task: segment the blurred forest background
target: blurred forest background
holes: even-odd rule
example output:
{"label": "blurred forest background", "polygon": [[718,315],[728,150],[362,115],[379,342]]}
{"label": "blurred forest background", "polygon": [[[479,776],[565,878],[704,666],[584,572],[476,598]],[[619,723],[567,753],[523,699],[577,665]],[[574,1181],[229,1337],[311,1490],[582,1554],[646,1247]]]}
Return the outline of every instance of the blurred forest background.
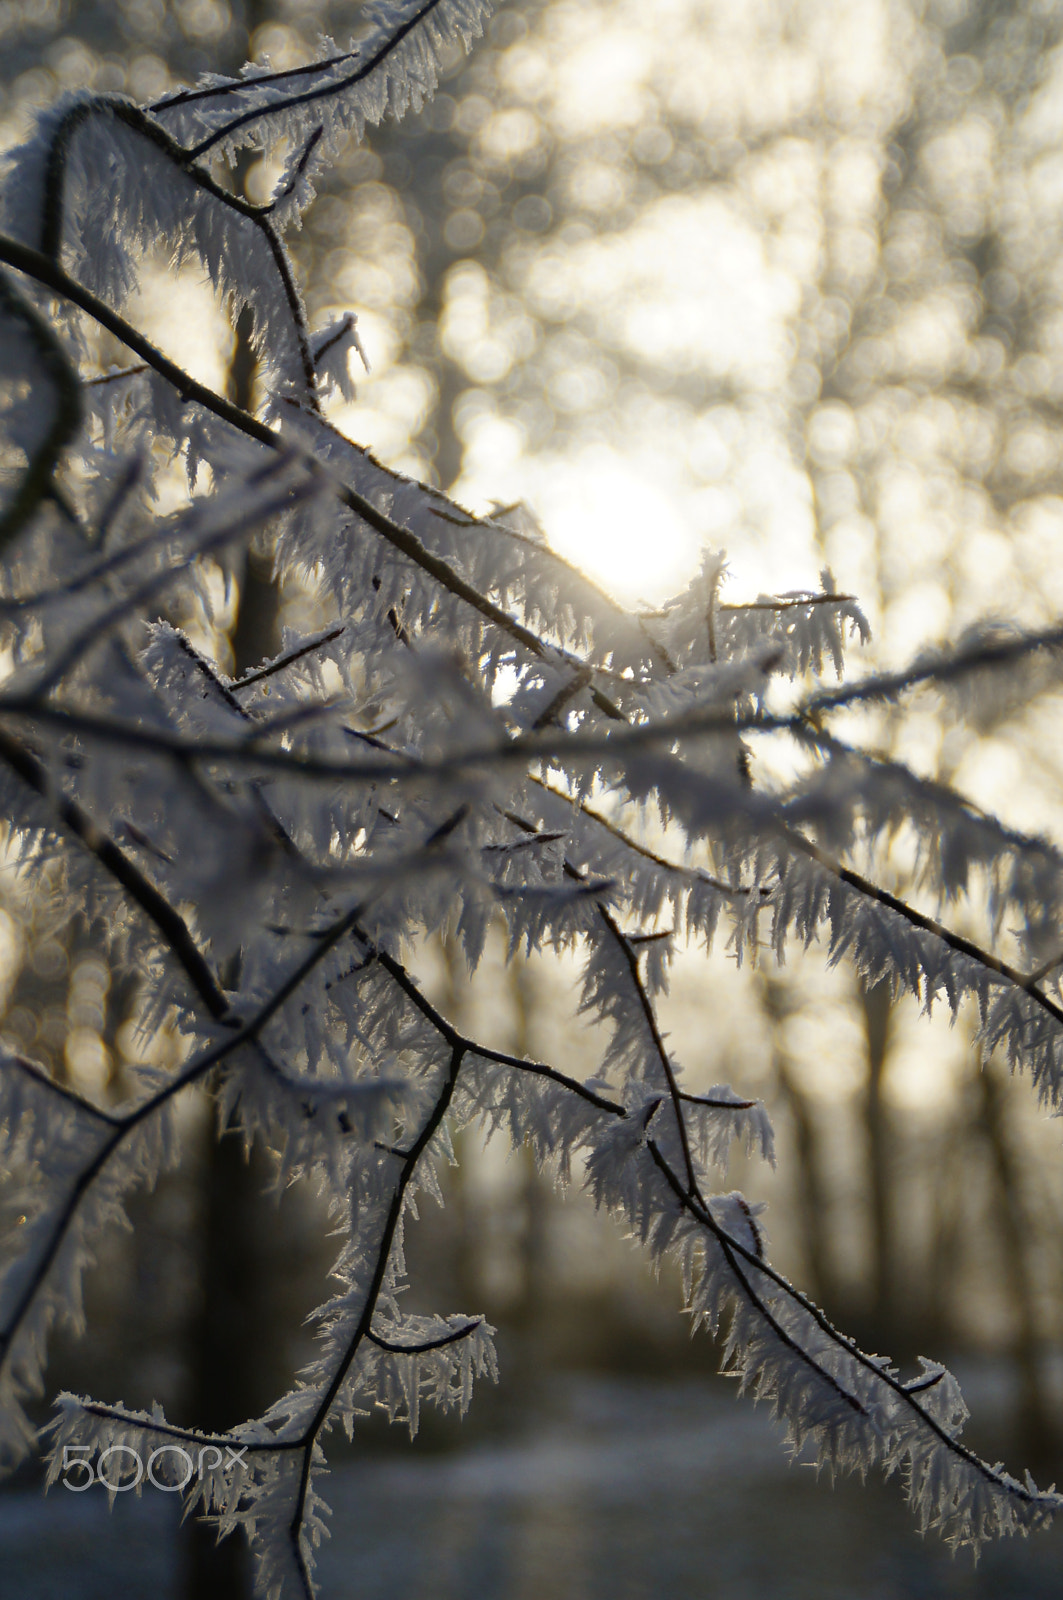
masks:
{"label": "blurred forest background", "polygon": [[[368,134],[332,171],[294,249],[313,320],[353,308],[372,370],[334,420],[391,465],[435,481],[472,506],[524,500],[556,544],[626,600],[650,608],[682,585],[706,548],[728,552],[731,597],[816,586],[822,567],[867,610],[875,637],[851,665],[893,664],[990,616],[1031,629],[1063,614],[1063,3],[1032,0],[509,0],[421,114]],[[977,1059],[971,1018],[928,1020],[810,953],[784,969],[736,970],[724,947],[678,957],[666,1025],[696,1088],[725,1081],[768,1102],[780,1148],[775,1174],[734,1163],[727,1183],[765,1201],[773,1259],[865,1345],[901,1358],[994,1356],[1014,1373],[1018,1461],[1056,1460],[1063,1426],[1063,1171],[1059,1130],[1002,1061]],[[136,1232],[114,1240],[90,1283],[91,1340],[61,1352],[56,1369],[65,1384],[140,1406],[156,1396],[185,1421],[222,1427],[250,1414],[286,1384],[331,1255],[311,1196],[262,1197],[269,1163],[211,1139],[204,1105],[186,1113],[186,1165],[153,1196],[136,1200]],[[503,1384],[525,1386],[550,1366],[675,1375],[714,1367],[710,1342],[688,1340],[677,1284],[655,1285],[633,1250],[575,1193],[562,1202],[523,1158],[464,1133],[442,1212],[429,1207],[408,1241],[414,1295],[432,1309],[482,1311],[502,1330]],[[282,67],[305,57],[322,31],[347,41],[359,7],[302,0],[0,0],[1,144],[17,143],[35,111],[65,89],[117,90],[148,101],[203,70],[236,70],[251,52]],[[0,875],[0,1034],[91,1093],[119,1095],[125,1062],[178,1045],[138,1034],[136,987],[108,971],[100,929],[55,925],[45,872]],[[932,694],[912,700],[901,728],[889,711],[862,712],[851,730],[1026,828],[1063,835],[1058,699],[998,693],[973,701],[967,723],[946,720]],[[594,1070],[597,1043],[574,1014],[573,970],[563,960],[505,967],[502,947],[473,990],[447,947],[422,951],[420,970],[461,1025],[582,1075]],[[279,648],[283,628],[315,626],[313,597],[273,588],[265,553],[253,552],[233,572],[218,572],[215,611],[175,619],[237,671]],[[205,287],[145,278],[141,321],[169,353],[246,403],[257,393],[244,332],[228,330]],[[888,885],[912,870],[910,839],[873,868]],[[250,163],[238,174],[249,195],[265,197],[274,175]]]}

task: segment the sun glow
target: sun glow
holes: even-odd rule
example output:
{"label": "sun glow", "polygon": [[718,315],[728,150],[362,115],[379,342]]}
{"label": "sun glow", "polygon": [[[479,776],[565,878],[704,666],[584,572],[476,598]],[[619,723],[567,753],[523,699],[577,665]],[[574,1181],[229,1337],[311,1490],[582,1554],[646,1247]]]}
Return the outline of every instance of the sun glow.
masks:
{"label": "sun glow", "polygon": [[[412,294],[409,272],[373,277],[375,298],[365,299],[381,239],[350,234],[350,284],[381,324],[364,328],[372,369],[344,426],[404,471],[421,470],[437,444],[443,486],[474,511],[521,499],[536,515],[551,543],[626,603],[659,603],[684,585],[705,546],[727,552],[731,569],[754,595],[787,576],[787,586],[815,586],[824,556],[816,541],[810,475],[787,419],[809,400],[814,374],[798,340],[807,288],[822,271],[823,170],[815,141],[795,137],[755,149],[757,129],[792,119],[831,84],[843,101],[851,86],[826,38],[780,37],[771,7],[731,8],[718,34],[703,6],[670,0],[667,27],[635,6],[554,6],[541,28],[513,20],[513,42],[496,50],[495,101],[455,88],[445,116],[471,136],[466,154],[443,168],[436,197],[451,209],[421,219],[454,253],[443,273],[435,331],[448,379],[435,385],[447,411],[435,420],[425,340],[409,341]],[[880,173],[871,142],[853,138],[830,167],[831,199],[851,221],[843,243],[852,270],[877,249],[872,226]],[[553,151],[557,159],[541,190],[514,201],[507,244],[496,257],[500,197],[535,178]],[[385,230],[391,257],[414,260],[416,222],[393,206]],[[712,96],[694,94],[694,60],[715,75]],[[703,145],[720,154],[723,176],[697,170]],[[890,72],[876,86],[860,78],[859,95],[889,97]],[[870,6],[857,31],[867,48],[880,8]],[[383,213],[385,186],[369,183],[364,201]],[[451,427],[461,450],[455,478]],[[862,574],[842,568],[846,588]]]}

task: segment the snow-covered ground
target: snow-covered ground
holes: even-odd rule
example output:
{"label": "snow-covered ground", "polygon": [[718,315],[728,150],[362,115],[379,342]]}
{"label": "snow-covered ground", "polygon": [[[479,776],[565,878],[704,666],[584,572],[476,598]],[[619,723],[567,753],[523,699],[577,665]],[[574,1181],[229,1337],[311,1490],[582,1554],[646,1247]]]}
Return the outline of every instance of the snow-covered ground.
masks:
{"label": "snow-covered ground", "polygon": [[[978,1568],[914,1534],[896,1486],[818,1485],[809,1468],[785,1465],[767,1417],[729,1399],[719,1384],[669,1385],[581,1378],[552,1381],[545,1399],[512,1429],[455,1451],[379,1454],[338,1466],[323,1488],[334,1509],[332,1541],[321,1551],[319,1568],[325,1600],[735,1600],[1054,1600],[1063,1592],[1063,1531],[985,1551]],[[20,1491],[0,1496],[0,1594],[25,1600],[178,1600],[175,1507],[156,1493],[122,1496],[109,1516],[101,1489],[77,1495],[58,1488],[46,1500]]]}

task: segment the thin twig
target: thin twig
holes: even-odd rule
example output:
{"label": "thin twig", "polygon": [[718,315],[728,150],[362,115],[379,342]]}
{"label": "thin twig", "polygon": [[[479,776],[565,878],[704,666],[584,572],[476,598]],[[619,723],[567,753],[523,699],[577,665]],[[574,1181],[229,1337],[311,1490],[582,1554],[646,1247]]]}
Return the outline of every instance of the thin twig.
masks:
{"label": "thin twig", "polygon": [[416,1344],[403,1344],[392,1342],[370,1330],[366,1334],[367,1340],[383,1351],[395,1354],[422,1354],[454,1344],[467,1338],[484,1324],[485,1318],[479,1317],[445,1335]]}

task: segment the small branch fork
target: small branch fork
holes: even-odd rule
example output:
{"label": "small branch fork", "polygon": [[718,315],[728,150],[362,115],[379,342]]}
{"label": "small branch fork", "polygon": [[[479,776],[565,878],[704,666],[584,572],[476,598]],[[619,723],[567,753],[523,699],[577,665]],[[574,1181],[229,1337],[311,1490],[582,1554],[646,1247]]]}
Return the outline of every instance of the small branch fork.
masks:
{"label": "small branch fork", "polygon": [[364,56],[358,48],[290,72],[260,75],[203,91],[189,91],[161,100],[152,108],[157,115],[194,101],[257,88],[269,83],[292,81],[298,77],[327,71],[348,61],[357,63],[350,72],[340,78],[330,78],[324,85],[292,93],[281,101],[236,114],[189,151],[191,158],[198,159],[239,131],[280,112],[289,112],[336,96],[358,84],[380,69],[410,34],[440,9],[444,0],[424,0],[424,4],[395,31],[382,39],[374,53]]}
{"label": "small branch fork", "polygon": [[783,1275],[718,1224],[707,1206],[687,1190],[652,1138],[646,1144],[654,1163],[672,1191],[679,1206],[698,1222],[719,1246],[746,1297],[788,1349],[821,1378],[856,1412],[866,1417],[866,1408],[782,1328],[750,1280],[759,1275],[768,1280],[776,1291],[793,1301],[838,1348],[885,1386],[919,1417],[920,1421],[946,1449],[954,1453],[995,1488],[1030,1505],[1044,1505],[1046,1512],[1057,1513],[1063,1506],[1063,1497],[1051,1491],[1041,1492],[1021,1484],[985,1462],[940,1424],[914,1397],[931,1389],[940,1379],[935,1375],[905,1384],[894,1372],[862,1351],[854,1341],[834,1326],[814,1303],[787,1281]]}
{"label": "small branch fork", "polygon": [[61,268],[65,204],[65,182],[72,144],[79,131],[97,117],[111,117],[153,145],[200,190],[221,206],[248,222],[260,233],[269,251],[288,311],[298,347],[308,403],[315,410],[319,408],[315,370],[303,306],[284,245],[269,217],[269,209],[255,206],[220,185],[206,169],[198,164],[199,150],[187,151],[172,139],[156,119],[120,97],[97,96],[72,106],[56,127],[49,149],[44,185],[40,252],[57,268]]}

